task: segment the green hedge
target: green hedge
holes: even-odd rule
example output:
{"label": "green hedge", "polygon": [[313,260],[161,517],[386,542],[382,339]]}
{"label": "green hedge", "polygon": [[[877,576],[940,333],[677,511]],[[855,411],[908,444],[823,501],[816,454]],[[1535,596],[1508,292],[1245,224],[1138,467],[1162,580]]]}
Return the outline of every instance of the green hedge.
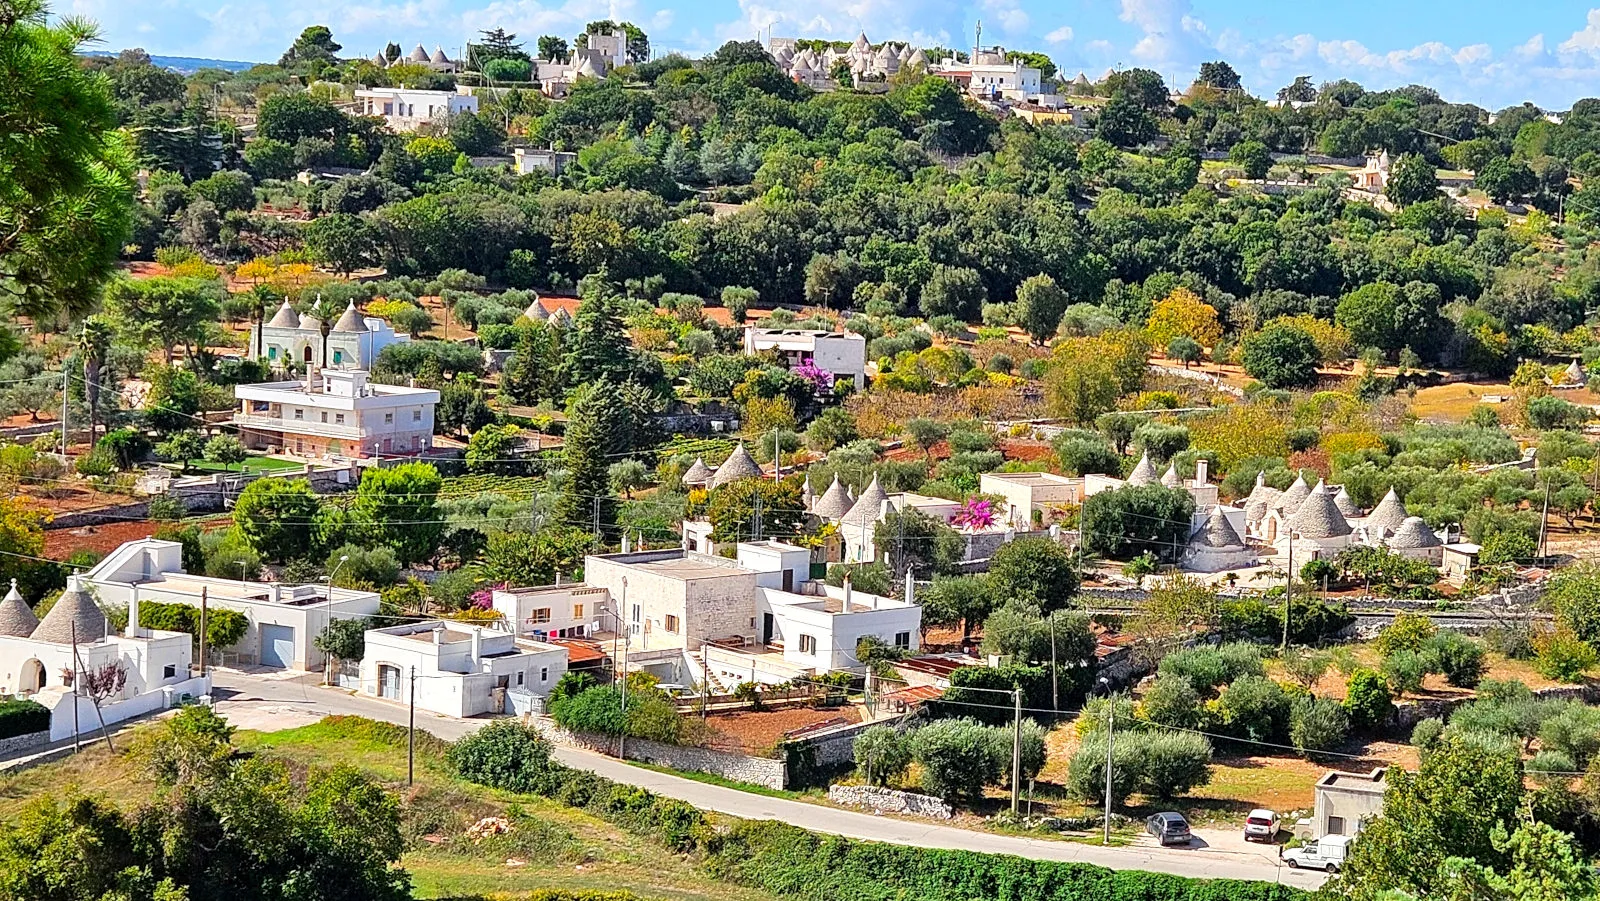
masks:
{"label": "green hedge", "polygon": [[1201,880],[1140,871],[1116,871],[1090,864],[1035,860],[1005,855],[921,848],[858,841],[836,836],[823,836],[776,821],[740,821],[730,831],[711,837],[706,845],[708,870],[716,877],[799,901],[879,901],[894,898],[913,898],[919,901],[1290,901],[1307,897],[1301,890],[1270,883],[1235,880]]}
{"label": "green hedge", "polygon": [[30,700],[16,699],[18,700],[0,701],[0,740],[44,731],[50,729],[51,715],[50,710],[42,705]]}
{"label": "green hedge", "polygon": [[643,901],[638,896],[626,891],[540,889],[524,893],[498,894],[492,897],[483,895],[457,896],[440,900],[442,901]]}

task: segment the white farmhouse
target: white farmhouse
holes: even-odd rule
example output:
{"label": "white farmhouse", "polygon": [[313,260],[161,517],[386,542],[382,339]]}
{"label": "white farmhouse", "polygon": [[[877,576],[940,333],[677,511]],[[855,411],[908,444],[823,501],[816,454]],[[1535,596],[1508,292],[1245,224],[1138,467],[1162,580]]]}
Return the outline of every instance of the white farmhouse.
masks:
{"label": "white farmhouse", "polygon": [[291,366],[306,367],[371,369],[383,349],[392,344],[408,342],[409,337],[395,333],[388,323],[377,317],[362,317],[352,303],[332,326],[324,340],[321,321],[308,314],[297,314],[286,300],[271,319],[251,329],[250,352],[253,357],[265,357],[276,370]]}
{"label": "white farmhouse", "polygon": [[291,585],[216,578],[185,573],[182,564],[182,546],[177,542],[148,538],[124,543],[87,572],[83,580],[108,604],[127,604],[132,611],[140,601],[200,606],[203,596],[208,607],[242,612],[250,622],[244,638],[227,652],[237,655],[241,662],[271,667],[315,671],[322,669],[326,658],[315,646],[315,639],[331,620],[365,618],[378,613],[379,596],[376,592],[330,587],[324,584]]}
{"label": "white farmhouse", "polygon": [[[90,594],[91,586],[76,573],[41,622],[18,593],[15,582],[0,605],[0,695],[27,696],[52,710],[50,741],[72,737],[75,724],[80,734],[94,731],[102,719],[109,724],[171,706],[186,695],[198,696],[209,692],[209,680],[191,676],[192,644],[189,634],[147,629],[140,626],[137,600],[128,604],[129,620],[124,635],[117,635],[110,627],[106,615]],[[85,693],[87,686],[80,674],[119,673],[121,683],[99,699],[98,707]]]}
{"label": "white farmhouse", "polygon": [[382,118],[391,130],[398,132],[412,132],[425,125],[445,126],[450,116],[461,113],[477,113],[479,109],[479,98],[471,94],[458,91],[426,90],[404,88],[375,87],[355,90],[358,115]]}
{"label": "white farmhouse", "polygon": [[334,457],[363,458],[418,454],[430,450],[434,428],[434,409],[441,395],[432,389],[369,383],[367,372],[360,370],[315,370],[305,379],[234,386],[240,409],[231,418],[247,448],[307,457]]}
{"label": "white farmhouse", "polygon": [[770,350],[776,350],[790,368],[808,361],[818,368],[833,374],[836,379],[850,379],[858,390],[865,386],[866,360],[866,339],[860,334],[796,329],[768,329],[746,326],[744,347],[746,355],[751,355]]}
{"label": "white farmhouse", "polygon": [[567,650],[560,646],[521,638],[510,632],[457,623],[428,621],[366,631],[365,654],[360,667],[360,692],[369,696],[410,703],[414,689],[416,706],[445,716],[463,717],[506,712],[506,699],[521,696],[541,699],[536,706],[542,711],[542,701],[567,670]]}

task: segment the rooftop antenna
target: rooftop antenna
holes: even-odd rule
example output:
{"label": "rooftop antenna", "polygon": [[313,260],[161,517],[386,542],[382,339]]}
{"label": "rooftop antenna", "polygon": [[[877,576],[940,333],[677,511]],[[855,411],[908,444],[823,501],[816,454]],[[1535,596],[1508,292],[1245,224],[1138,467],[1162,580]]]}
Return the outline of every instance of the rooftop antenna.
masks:
{"label": "rooftop antenna", "polygon": [[975,44],[974,44],[972,61],[975,65],[977,61],[979,51],[981,48],[981,34],[982,32],[981,19],[976,21],[975,38]]}

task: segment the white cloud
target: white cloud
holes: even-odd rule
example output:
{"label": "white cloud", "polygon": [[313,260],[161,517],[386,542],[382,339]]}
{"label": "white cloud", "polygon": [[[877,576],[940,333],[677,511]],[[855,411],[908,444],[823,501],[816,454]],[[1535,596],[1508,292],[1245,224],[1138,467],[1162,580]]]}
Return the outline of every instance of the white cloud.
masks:
{"label": "white cloud", "polygon": [[1560,52],[1564,54],[1582,53],[1592,55],[1600,54],[1600,9],[1590,9],[1587,14],[1585,27],[1575,32],[1565,41],[1559,45]]}
{"label": "white cloud", "polygon": [[1514,48],[1512,53],[1520,57],[1534,57],[1544,54],[1545,42],[1543,34],[1535,34],[1524,43]]}
{"label": "white cloud", "polygon": [[1046,34],[1044,39],[1047,43],[1056,44],[1060,44],[1070,42],[1073,38],[1074,34],[1073,29],[1069,26],[1061,26]]}

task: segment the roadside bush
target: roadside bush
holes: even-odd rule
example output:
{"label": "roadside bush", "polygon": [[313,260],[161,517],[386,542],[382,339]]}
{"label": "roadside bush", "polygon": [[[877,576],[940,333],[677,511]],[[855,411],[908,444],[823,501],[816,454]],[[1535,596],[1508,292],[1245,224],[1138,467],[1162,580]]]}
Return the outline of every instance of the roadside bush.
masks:
{"label": "roadside bush", "polygon": [[1230,683],[1245,675],[1263,675],[1265,671],[1259,651],[1255,646],[1243,643],[1232,643],[1213,648],[1196,648],[1179,651],[1169,654],[1161,660],[1158,670],[1161,675],[1186,678],[1200,695],[1209,694],[1214,687]]}
{"label": "roadside bush", "polygon": [[1157,798],[1166,799],[1185,794],[1195,787],[1208,784],[1210,780],[1209,766],[1212,758],[1212,746],[1204,736],[1187,733],[1157,733],[1153,734],[1138,734],[1142,747],[1140,758],[1140,792]]}
{"label": "roadside bush", "polygon": [[1313,688],[1332,665],[1332,655],[1325,652],[1308,651],[1292,647],[1283,658],[1284,669],[1297,684],[1309,691]]}
{"label": "roadside bush", "polygon": [[573,696],[555,701],[550,707],[550,714],[557,724],[572,731],[612,735],[622,734],[626,726],[626,716],[623,709],[620,690],[614,684],[591,687]]}
{"label": "roadside bush", "polygon": [[1473,688],[1480,683],[1486,669],[1485,652],[1482,645],[1471,639],[1454,632],[1443,632],[1429,640],[1423,653],[1428,670],[1443,674],[1449,684],[1456,687]]}
{"label": "roadside bush", "polygon": [[853,744],[854,759],[859,770],[867,776],[870,784],[887,785],[902,775],[911,762],[912,757],[909,738],[891,725],[874,725],[858,735]]}
{"label": "roadside bush", "polygon": [[1291,704],[1289,738],[1294,747],[1303,753],[1332,749],[1341,744],[1348,735],[1350,723],[1348,714],[1338,702],[1332,699],[1304,696],[1296,698]]}
{"label": "roadside bush", "polygon": [[549,791],[558,766],[552,762],[553,746],[536,728],[513,720],[498,720],[453,744],[447,754],[447,759],[457,774],[471,782],[494,788],[523,793],[544,793]]}
{"label": "roadside bush", "polygon": [[[1067,787],[1072,796],[1098,804],[1104,804],[1106,785],[1105,767],[1107,754],[1105,735],[1101,732],[1082,741],[1069,761]],[[1115,739],[1112,747],[1113,767],[1111,793],[1113,805],[1120,806],[1139,788],[1142,778],[1142,750],[1138,742],[1125,735]]]}
{"label": "roadside bush", "polygon": [[47,730],[50,728],[51,714],[50,709],[32,700],[20,699],[0,701],[0,740]]}
{"label": "roadside bush", "polygon": [[922,782],[925,790],[949,801],[971,801],[981,798],[983,786],[999,781],[989,731],[975,720],[961,718],[938,720],[917,730],[911,742],[914,758],[922,769]]}
{"label": "roadside bush", "polygon": [[1074,725],[1079,736],[1084,737],[1105,732],[1109,708],[1114,708],[1112,714],[1121,729],[1134,722],[1137,715],[1137,706],[1128,694],[1119,692],[1088,700],[1084,705],[1081,713]]}
{"label": "roadside bush", "polygon": [[1417,652],[1410,650],[1398,650],[1383,658],[1380,668],[1388,683],[1390,691],[1397,696],[1418,691],[1421,687],[1427,670],[1423,657]]}
{"label": "roadside bush", "polygon": [[1535,639],[1536,656],[1534,662],[1535,668],[1545,677],[1568,684],[1574,684],[1582,681],[1584,673],[1596,665],[1597,657],[1595,649],[1566,629],[1559,629]]}
{"label": "roadside bush", "polygon": [[1289,722],[1290,702],[1281,685],[1263,676],[1245,675],[1232,682],[1220,695],[1213,706],[1222,732],[1238,738],[1264,742],[1280,742],[1287,737]]}
{"label": "roadside bush", "polygon": [[[1036,777],[1047,761],[1046,730],[1032,719],[1024,719],[1021,724],[1019,767],[1021,780],[1025,783]],[[995,769],[999,774],[998,784],[1007,787],[1011,785],[1013,751],[1015,738],[1014,728],[1010,726],[993,726],[988,729]]]}
{"label": "roadside bush", "polygon": [[1140,711],[1145,719],[1157,724],[1182,728],[1194,728],[1200,725],[1200,698],[1191,682],[1182,676],[1163,675],[1158,677],[1154,683],[1146,692],[1140,704]]}
{"label": "roadside bush", "polygon": [[1381,631],[1375,644],[1376,649],[1381,656],[1386,657],[1395,652],[1403,650],[1420,653],[1437,632],[1437,628],[1431,620],[1424,616],[1413,614],[1398,614],[1392,623]]}
{"label": "roadside bush", "polygon": [[1380,673],[1361,667],[1350,675],[1346,684],[1346,696],[1343,705],[1348,714],[1352,728],[1359,730],[1374,730],[1386,723],[1393,710],[1391,696],[1385,679]]}

